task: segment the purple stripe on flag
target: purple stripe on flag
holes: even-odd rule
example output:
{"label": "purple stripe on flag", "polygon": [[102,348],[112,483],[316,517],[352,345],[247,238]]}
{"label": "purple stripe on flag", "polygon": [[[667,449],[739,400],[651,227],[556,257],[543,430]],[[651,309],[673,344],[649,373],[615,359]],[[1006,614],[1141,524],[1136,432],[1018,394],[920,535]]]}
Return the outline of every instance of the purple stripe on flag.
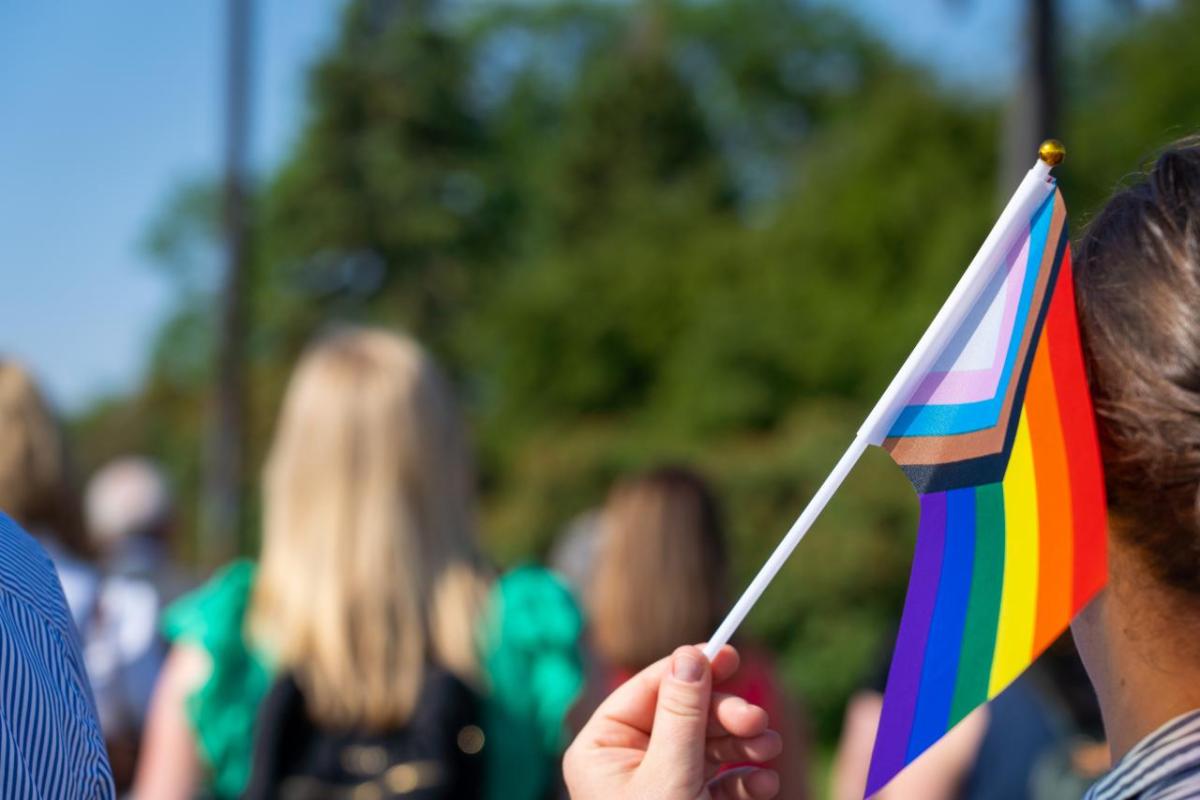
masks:
{"label": "purple stripe on flag", "polygon": [[942,569],[939,580],[937,600],[929,631],[919,694],[906,760],[911,762],[946,733],[949,726],[973,576],[976,533],[976,487],[963,488],[946,492],[947,519]]}
{"label": "purple stripe on flag", "polygon": [[867,784],[867,797],[881,790],[905,765],[914,718],[928,636],[935,606],[945,544],[947,513],[947,493],[940,492],[921,495],[920,523],[909,586],[885,693],[882,716],[876,738]]}

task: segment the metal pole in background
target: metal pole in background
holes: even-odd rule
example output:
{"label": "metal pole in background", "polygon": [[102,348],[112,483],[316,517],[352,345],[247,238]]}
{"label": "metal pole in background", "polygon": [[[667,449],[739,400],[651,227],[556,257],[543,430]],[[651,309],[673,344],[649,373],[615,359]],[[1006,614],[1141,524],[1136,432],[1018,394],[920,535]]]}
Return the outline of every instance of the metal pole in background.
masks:
{"label": "metal pole in background", "polygon": [[247,169],[249,133],[252,0],[226,0],[227,24],[222,226],[225,260],[217,310],[216,357],[201,522],[200,558],[208,567],[224,562],[237,553],[242,519],[244,444],[246,425],[245,339],[246,335],[246,280],[249,238]]}
{"label": "metal pole in background", "polygon": [[1058,34],[1058,2],[1054,0],[1032,0],[1030,12],[1030,40],[1033,51],[1030,57],[1038,90],[1034,102],[1035,113],[1032,128],[1036,128],[1038,133],[1037,140],[1039,144],[1042,140],[1060,133],[1057,129],[1059,121],[1060,81],[1057,52],[1061,44]]}
{"label": "metal pole in background", "polygon": [[1025,50],[1018,74],[1013,97],[1006,114],[999,179],[1001,203],[1012,186],[1017,185],[1027,170],[1029,153],[1036,152],[1040,142],[1048,138],[1062,138],[1062,132],[1058,130],[1060,87],[1057,50],[1061,45],[1058,35],[1058,2],[1054,0],[1028,0],[1024,30]]}

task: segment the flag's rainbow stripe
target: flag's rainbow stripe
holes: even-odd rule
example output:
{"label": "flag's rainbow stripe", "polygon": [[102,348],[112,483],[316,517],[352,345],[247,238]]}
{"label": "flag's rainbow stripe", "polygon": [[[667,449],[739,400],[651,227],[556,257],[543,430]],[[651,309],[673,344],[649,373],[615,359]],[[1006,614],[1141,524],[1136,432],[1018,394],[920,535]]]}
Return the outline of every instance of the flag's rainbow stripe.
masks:
{"label": "flag's rainbow stripe", "polygon": [[[1063,203],[1056,191],[1035,214],[1026,237],[1009,251],[991,297],[981,300],[976,327],[985,329],[989,303],[995,324],[982,346],[968,330],[961,338],[959,360],[946,356],[944,373],[931,373],[900,416],[886,445],[920,492],[921,517],[911,577],[868,780],[868,795],[875,793],[972,710],[1004,689],[1056,638],[1106,581],[1106,516],[1103,480],[1077,325]],[[971,370],[955,369],[972,349],[982,355]]]}

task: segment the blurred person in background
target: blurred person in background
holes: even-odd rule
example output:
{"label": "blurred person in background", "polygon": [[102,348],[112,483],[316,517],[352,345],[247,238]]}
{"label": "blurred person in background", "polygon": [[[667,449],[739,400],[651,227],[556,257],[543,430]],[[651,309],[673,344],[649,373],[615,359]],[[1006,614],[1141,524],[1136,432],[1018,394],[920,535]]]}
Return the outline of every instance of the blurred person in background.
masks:
{"label": "blurred person in background", "polygon": [[[8,516],[0,511],[0,724],[0,797],[107,800],[114,797],[113,781],[71,615],[53,566],[44,550]],[[8,429],[0,429],[0,440],[4,439]]]}
{"label": "blurred person in background", "polygon": [[[80,634],[86,638],[95,610],[99,574],[87,560],[87,547],[65,441],[60,426],[29,371],[15,361],[0,359],[0,511],[0,608],[0,720],[5,734],[0,749],[0,796],[107,798],[113,795],[112,778],[79,645]],[[30,541],[18,525],[27,529],[38,542]]]}
{"label": "blurred person in background", "polygon": [[[1095,699],[1071,642],[1064,636],[1026,673],[986,705],[974,711],[874,797],[885,800],[919,797],[925,800],[1077,800],[1108,765]],[[888,661],[881,661],[879,673],[868,687],[855,694],[848,704],[831,776],[831,800],[861,800],[866,787],[869,766],[881,714]]]}
{"label": "blurred person in background", "polygon": [[564,582],[580,602],[585,602],[591,588],[598,548],[600,543],[600,513],[598,509],[589,509],[578,514],[570,520],[552,548],[547,558],[547,564]]}
{"label": "blurred person in background", "polygon": [[[717,502],[707,483],[690,469],[665,466],[625,480],[615,485],[602,512],[600,540],[588,607],[595,662],[589,681],[590,702],[576,711],[590,713],[598,699],[681,645],[704,641],[720,622],[726,606],[727,560],[726,545]],[[765,765],[780,774],[782,798],[808,798],[808,745],[802,720],[780,684],[771,657],[764,651],[740,642],[741,668],[718,688],[766,710],[773,728],[782,735],[787,756]]]}
{"label": "blurred person in background", "polygon": [[83,639],[87,639],[89,625],[94,618],[99,584],[99,572],[91,561],[91,552],[83,525],[77,486],[74,481],[67,445],[58,421],[30,372],[19,363],[0,357],[0,507],[33,535],[46,550],[54,564],[76,627]]}
{"label": "blurred person in background", "polygon": [[583,621],[569,593],[550,573],[527,567],[496,578],[479,554],[474,532],[475,481],[463,424],[449,385],[429,356],[412,340],[380,330],[346,329],[322,338],[304,354],[288,387],[264,474],[263,548],[259,565],[239,561],[169,609],[163,626],[174,645],[155,691],[135,788],[137,796],[157,800],[190,797],[200,788],[217,797],[323,797],[353,791],[374,797],[467,795],[521,800],[545,797],[557,790],[563,719],[583,680],[578,641]]}
{"label": "blurred person in background", "polygon": [[91,546],[98,556],[105,574],[149,580],[166,601],[172,601],[189,588],[187,576],[172,556],[171,538],[174,522],[174,503],[169,483],[161,468],[145,457],[130,456],[117,459],[105,465],[92,476],[85,493],[85,510]]}
{"label": "blurred person in background", "polygon": [[153,687],[166,654],[166,643],[159,633],[161,611],[181,594],[186,581],[169,554],[169,538],[173,520],[173,502],[166,478],[155,464],[145,458],[125,457],[106,464],[90,480],[85,495],[85,511],[92,545],[100,558],[102,574],[94,618],[83,650],[118,789],[127,789],[134,775],[136,756]]}

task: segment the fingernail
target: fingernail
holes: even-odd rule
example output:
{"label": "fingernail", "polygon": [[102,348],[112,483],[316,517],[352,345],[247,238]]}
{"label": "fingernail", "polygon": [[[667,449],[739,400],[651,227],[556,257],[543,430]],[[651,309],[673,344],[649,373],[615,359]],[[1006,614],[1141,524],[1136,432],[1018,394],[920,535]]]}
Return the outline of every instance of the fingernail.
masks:
{"label": "fingernail", "polygon": [[686,683],[695,683],[702,679],[704,672],[704,663],[702,658],[694,649],[682,649],[675,653],[673,660],[673,674],[676,679]]}

